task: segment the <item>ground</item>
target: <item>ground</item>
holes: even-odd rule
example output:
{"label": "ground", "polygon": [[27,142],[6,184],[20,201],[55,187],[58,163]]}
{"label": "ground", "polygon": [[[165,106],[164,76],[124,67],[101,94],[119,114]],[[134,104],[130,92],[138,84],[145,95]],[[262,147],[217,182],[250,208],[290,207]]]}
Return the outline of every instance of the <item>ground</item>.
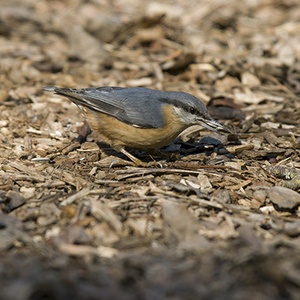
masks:
{"label": "ground", "polygon": [[[266,299],[300,299],[300,172],[300,98],[300,5],[298,0],[229,0],[103,1],[68,0],[64,1],[0,0],[0,19],[0,117],[1,152],[0,157],[0,299]],[[63,87],[142,86],[156,89],[189,92],[207,104],[210,114],[233,131],[230,135],[214,133],[200,127],[191,127],[172,143],[154,155],[132,149],[127,149],[144,162],[144,166],[136,167],[124,156],[111,149],[95,131],[91,133],[78,108],[67,99],[42,91],[43,86]]]}

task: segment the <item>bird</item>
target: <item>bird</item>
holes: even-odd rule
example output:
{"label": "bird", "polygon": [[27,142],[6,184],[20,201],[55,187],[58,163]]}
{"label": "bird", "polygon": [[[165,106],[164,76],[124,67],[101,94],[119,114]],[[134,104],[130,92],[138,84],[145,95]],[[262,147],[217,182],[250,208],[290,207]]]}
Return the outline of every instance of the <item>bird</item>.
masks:
{"label": "bird", "polygon": [[179,91],[164,91],[141,87],[124,87],[110,86],[83,88],[79,89],[71,88],[62,88],[51,86],[47,86],[42,90],[66,97],[79,107],[91,128],[102,136],[103,140],[109,144],[112,148],[128,157],[134,164],[138,166],[142,164],[140,160],[126,150],[126,148],[131,148],[147,150],[154,149],[158,149],[167,145],[172,141],[184,130],[193,125],[201,125],[209,130],[226,133],[231,133],[229,129],[211,117],[204,103],[196,97],[188,93]]}

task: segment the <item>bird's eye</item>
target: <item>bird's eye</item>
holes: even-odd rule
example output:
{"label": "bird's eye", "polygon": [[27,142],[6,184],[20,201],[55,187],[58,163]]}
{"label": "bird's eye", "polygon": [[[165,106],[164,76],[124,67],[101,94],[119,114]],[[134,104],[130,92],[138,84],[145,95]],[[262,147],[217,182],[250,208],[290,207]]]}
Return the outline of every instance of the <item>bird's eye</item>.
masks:
{"label": "bird's eye", "polygon": [[192,114],[196,114],[197,112],[197,110],[193,107],[189,107],[189,112]]}

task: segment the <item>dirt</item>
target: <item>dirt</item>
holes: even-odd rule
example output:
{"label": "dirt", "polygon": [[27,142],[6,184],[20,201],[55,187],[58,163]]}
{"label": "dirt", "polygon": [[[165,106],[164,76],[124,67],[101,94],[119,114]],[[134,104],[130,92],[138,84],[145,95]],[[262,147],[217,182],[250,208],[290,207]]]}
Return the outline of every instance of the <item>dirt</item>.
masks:
{"label": "dirt", "polygon": [[[94,1],[72,0],[66,1],[0,0],[0,147],[0,299],[271,299],[300,299],[300,182],[299,178],[300,128],[300,5],[297,0],[223,1],[131,1]],[[154,154],[128,149],[134,155],[144,162],[145,166],[135,167],[126,157],[110,148],[95,131],[91,133],[78,108],[65,98],[43,92],[44,86],[53,86],[79,88],[105,86],[146,87],[162,90],[188,92],[202,100],[207,106],[211,115],[232,130],[233,134],[218,134],[197,126],[188,129],[169,145]]]}

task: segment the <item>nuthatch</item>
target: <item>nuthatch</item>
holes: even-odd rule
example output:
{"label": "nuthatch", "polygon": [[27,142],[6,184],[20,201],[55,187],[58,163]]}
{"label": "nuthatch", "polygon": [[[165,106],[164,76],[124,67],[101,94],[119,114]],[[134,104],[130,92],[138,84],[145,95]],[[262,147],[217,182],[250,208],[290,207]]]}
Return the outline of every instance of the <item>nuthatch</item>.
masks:
{"label": "nuthatch", "polygon": [[185,92],[175,92],[161,91],[144,88],[105,87],[78,89],[50,87],[44,87],[43,90],[67,97],[79,107],[82,111],[92,129],[101,134],[106,142],[110,144],[112,148],[124,154],[137,165],[141,165],[141,161],[125,150],[125,147],[141,149],[155,149],[160,148],[168,144],[180,134],[185,129],[193,125],[199,124],[213,131],[230,132],[227,128],[212,118],[210,116],[205,105],[197,98]]}

